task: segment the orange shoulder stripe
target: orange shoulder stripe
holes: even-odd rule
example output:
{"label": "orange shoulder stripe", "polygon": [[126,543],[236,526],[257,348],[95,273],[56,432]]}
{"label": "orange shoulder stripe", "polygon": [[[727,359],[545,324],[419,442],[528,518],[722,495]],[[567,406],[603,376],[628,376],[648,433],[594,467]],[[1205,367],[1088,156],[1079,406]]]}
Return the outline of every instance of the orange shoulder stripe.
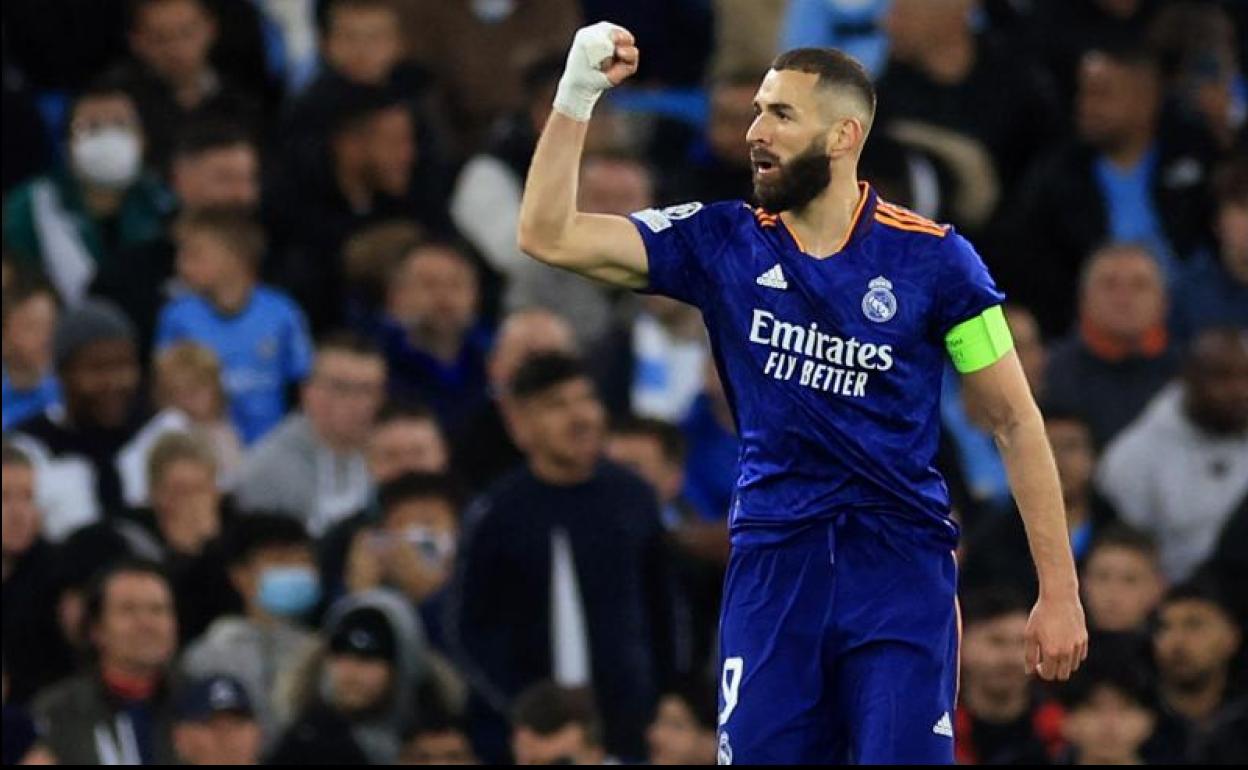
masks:
{"label": "orange shoulder stripe", "polygon": [[930,226],[913,222],[904,222],[887,215],[877,210],[875,218],[877,222],[898,229],[911,232],[924,233],[938,237],[942,237],[946,235],[947,231],[943,228],[939,226]]}
{"label": "orange shoulder stripe", "polygon": [[881,201],[877,208],[890,215],[897,220],[907,222],[933,227],[941,227],[939,224],[908,209],[883,201]]}

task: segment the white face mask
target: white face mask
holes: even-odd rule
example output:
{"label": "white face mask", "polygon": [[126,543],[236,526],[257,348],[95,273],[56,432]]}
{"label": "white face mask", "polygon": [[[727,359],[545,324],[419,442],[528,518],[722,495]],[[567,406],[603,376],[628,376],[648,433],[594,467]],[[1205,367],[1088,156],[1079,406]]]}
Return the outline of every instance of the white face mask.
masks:
{"label": "white face mask", "polygon": [[122,188],[130,184],[139,174],[141,162],[141,147],[137,135],[129,130],[117,127],[108,127],[75,138],[71,145],[71,155],[75,169],[90,183],[105,187]]}

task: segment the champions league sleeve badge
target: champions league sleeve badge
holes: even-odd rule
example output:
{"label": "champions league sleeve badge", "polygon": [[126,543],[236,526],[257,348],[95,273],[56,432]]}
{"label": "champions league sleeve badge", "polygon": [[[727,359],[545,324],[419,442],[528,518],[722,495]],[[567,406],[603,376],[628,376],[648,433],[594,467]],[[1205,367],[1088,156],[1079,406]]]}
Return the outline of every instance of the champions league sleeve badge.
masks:
{"label": "champions league sleeve badge", "polygon": [[869,288],[862,299],[862,310],[865,316],[870,320],[877,323],[882,323],[891,319],[897,313],[897,300],[892,291],[892,283],[881,275],[869,281]]}

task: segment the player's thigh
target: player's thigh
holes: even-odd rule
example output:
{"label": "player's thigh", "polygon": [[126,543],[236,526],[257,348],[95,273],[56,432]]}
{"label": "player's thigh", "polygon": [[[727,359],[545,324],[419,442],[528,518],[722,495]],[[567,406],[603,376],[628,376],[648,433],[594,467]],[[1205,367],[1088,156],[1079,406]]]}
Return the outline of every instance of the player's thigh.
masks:
{"label": "player's thigh", "polygon": [[956,643],[947,655],[934,655],[934,649],[918,647],[908,642],[878,642],[858,649],[842,657],[838,667],[837,708],[848,720],[844,761],[854,764],[951,764],[954,760],[953,720],[956,679]]}
{"label": "player's thigh", "polygon": [[735,551],[729,566],[721,615],[719,706],[719,760],[721,764],[824,763],[832,758],[831,704],[825,685],[823,646],[831,589],[827,547],[801,545],[794,548]]}

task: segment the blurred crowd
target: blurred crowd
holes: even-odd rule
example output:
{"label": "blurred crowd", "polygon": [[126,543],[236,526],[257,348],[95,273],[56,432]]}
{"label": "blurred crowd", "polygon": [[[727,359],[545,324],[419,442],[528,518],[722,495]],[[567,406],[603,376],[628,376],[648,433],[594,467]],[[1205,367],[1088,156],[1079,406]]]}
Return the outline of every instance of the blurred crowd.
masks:
{"label": "blurred crowd", "polygon": [[833,45],[858,56],[876,79],[881,104],[861,173],[884,197],[967,233],[1008,295],[1007,316],[1055,453],[1092,636],[1091,658],[1068,684],[1043,687],[1023,671],[1023,632],[1037,583],[994,439],[963,406],[953,369],[943,385],[941,467],[959,520],[963,638],[956,753],[963,764],[1248,762],[1248,154],[1248,2],[1197,0],[8,0],[3,3],[3,761],[80,763],[338,763],[709,764],[716,760],[717,620],[738,443],[696,310],[669,300],[618,292],[528,260],[514,242],[522,182],[576,27],[605,18],[632,30],[643,53],[637,79],[604,99],[592,124],[578,192],[581,210],[618,214],[685,201],[751,197],[747,131],[755,87],[778,50]]}

